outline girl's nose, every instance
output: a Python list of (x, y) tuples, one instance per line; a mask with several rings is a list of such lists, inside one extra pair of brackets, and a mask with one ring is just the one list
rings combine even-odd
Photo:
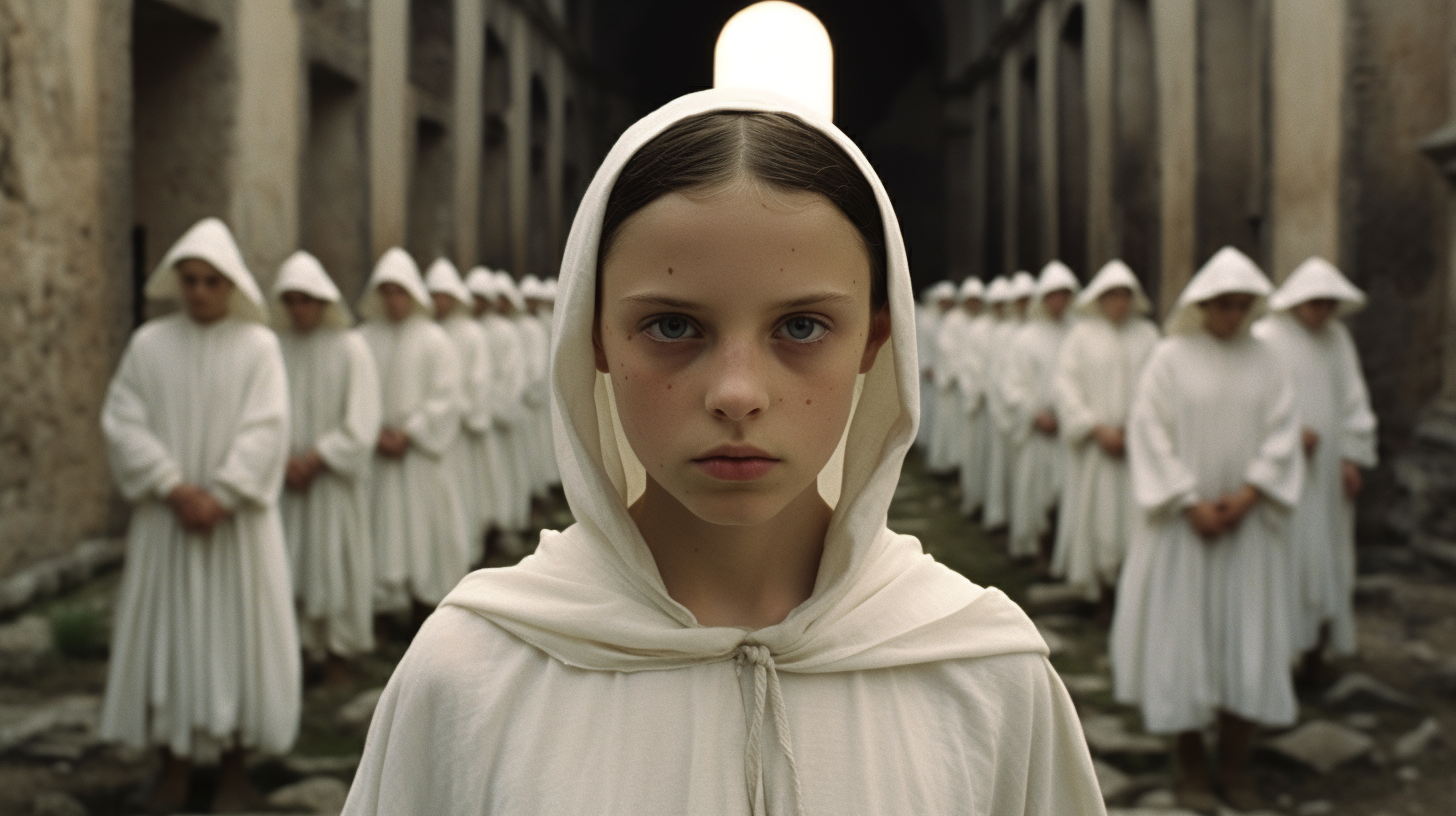
[(712, 362), (713, 378), (706, 393), (705, 406), (716, 418), (737, 422), (759, 415), (769, 401), (766, 383), (768, 361), (752, 341), (725, 339)]

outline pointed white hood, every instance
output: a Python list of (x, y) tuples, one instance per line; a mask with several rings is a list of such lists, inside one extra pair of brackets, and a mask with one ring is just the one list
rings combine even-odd
[(984, 300), (985, 290), (984, 284), (979, 278), (973, 277), (967, 277), (962, 283), (957, 294), (957, 302), (963, 305), (967, 300), (976, 299)]
[(1028, 311), (1028, 316), (1034, 318), (1042, 318), (1047, 317), (1042, 298), (1051, 293), (1065, 290), (1075, 296), (1080, 288), (1080, 283), (1072, 270), (1059, 260), (1053, 260), (1044, 267), (1037, 279), (1033, 299)]
[(954, 284), (947, 280), (942, 280), (934, 284), (926, 290), (925, 299), (927, 305), (935, 305), (944, 300), (953, 300), (956, 295), (956, 288)]
[(990, 283), (986, 289), (985, 297), (988, 303), (1004, 303), (1011, 300), (1011, 288), (1010, 281), (1003, 276), (997, 276)]
[(1122, 260), (1115, 259), (1106, 263), (1089, 284), (1078, 296), (1075, 302), (1075, 311), (1081, 316), (1095, 316), (1101, 314), (1097, 302), (1102, 295), (1111, 290), (1122, 287), (1131, 289), (1133, 296), (1132, 314), (1145, 315), (1151, 313), (1151, 304), (1135, 274)]
[(1197, 333), (1203, 331), (1203, 317), (1198, 304), (1224, 294), (1233, 293), (1251, 294), (1257, 297), (1240, 331), (1246, 331), (1266, 310), (1266, 300), (1273, 288), (1267, 277), (1249, 257), (1231, 246), (1227, 246), (1215, 253), (1194, 276), (1181, 294), (1167, 320), (1165, 330), (1168, 335)]
[(1366, 302), (1366, 294), (1351, 283), (1334, 265), (1322, 258), (1312, 257), (1298, 266), (1278, 289), (1269, 297), (1268, 306), (1271, 311), (1286, 311), (1302, 303), (1316, 299), (1332, 299), (1338, 301), (1337, 315), (1344, 317), (1364, 309)]
[(378, 261), (359, 303), (359, 312), (363, 319), (374, 321), (387, 319), (377, 288), (384, 283), (395, 283), (404, 288), (415, 303), (413, 313), (428, 317), (433, 316), (433, 304), (419, 272), (418, 266), (410, 255), (401, 248), (395, 247), (386, 251)]
[(1008, 301), (1013, 301), (1023, 298), (1032, 298), (1036, 295), (1037, 279), (1030, 273), (1023, 270), (1015, 273), (1009, 280), (1009, 286)]
[(173, 244), (149, 277), (143, 293), (150, 300), (181, 300), (180, 280), (173, 267), (179, 262), (188, 259), (198, 259), (208, 262), (235, 285), (229, 300), (228, 315), (236, 319), (268, 324), (269, 318), (267, 306), (261, 291), (247, 267), (231, 232), (221, 220), (210, 216), (198, 222)]
[(494, 300), (499, 294), (493, 273), (487, 268), (483, 266), (477, 266), (471, 270), (464, 280), (465, 285), (472, 295)]
[(439, 258), (430, 265), (425, 277), (425, 286), (430, 293), (441, 293), (449, 295), (468, 309), (473, 306), (473, 296), (462, 280), (455, 265), (447, 259)]
[(525, 298), (513, 277), (507, 271), (497, 270), (494, 274), (497, 291), (497, 297), (505, 297), (517, 312), (524, 312), (526, 308)]
[[(551, 399), (556, 449), (566, 495), (577, 523), (563, 533), (544, 532), (538, 550), (515, 568), (479, 571), (467, 577), (444, 602), (472, 610), (569, 665), (605, 671), (659, 670), (732, 660), (745, 648), (762, 649), (781, 672), (830, 672), (901, 666), (944, 659), (1024, 652), (1045, 653), (1045, 645), (1023, 612), (998, 591), (980, 588), (924, 555), (916, 539), (889, 532), (885, 522), (904, 456), (916, 433), (919, 384), (913, 294), (903, 241), (888, 196), (867, 160), (845, 134), (798, 103), (765, 92), (721, 89), (691, 94), (673, 101), (629, 128), (602, 163), (575, 217), (560, 272), (560, 294), (552, 332)], [(813, 595), (780, 623), (751, 633), (739, 628), (699, 626), (687, 609), (671, 598), (627, 507), (644, 483), (644, 470), (626, 443), (616, 419), (609, 378), (596, 370), (593, 350), (597, 257), (606, 202), (621, 168), (643, 144), (682, 118), (715, 111), (789, 111), (831, 137), (851, 155), (874, 187), (884, 222), (892, 334), (867, 375), (849, 425), (843, 459), (836, 456), (820, 477), (821, 488), (834, 510)]]
[(273, 289), (274, 300), (277, 305), (273, 318), (274, 328), (280, 331), (291, 330), (292, 325), (286, 309), (282, 303), (282, 295), (287, 292), (299, 292), (326, 302), (321, 322), (322, 328), (343, 329), (353, 325), (353, 317), (343, 302), (342, 295), (317, 258), (305, 250), (298, 250), (287, 258), (280, 267)]

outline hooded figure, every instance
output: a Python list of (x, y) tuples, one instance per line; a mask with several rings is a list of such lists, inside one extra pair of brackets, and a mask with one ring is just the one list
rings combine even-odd
[[(280, 505), (290, 555), (303, 649), (319, 659), (326, 653), (345, 658), (372, 651), (373, 543), (371, 529), (369, 473), (380, 422), (380, 390), (373, 359), (365, 340), (357, 333), (337, 287), (314, 256), (299, 250), (283, 262), (273, 289), (277, 310), (274, 322), (288, 375), (291, 412), (291, 461)], [(291, 293), (323, 302), (317, 326), (299, 332), (286, 302)]]
[(962, 307), (965, 299), (963, 290), (953, 286), (950, 290), (951, 308), (942, 316), (936, 328), (933, 371), (935, 414), (939, 420), (933, 429), (927, 453), (927, 467), (930, 472), (940, 474), (954, 473), (960, 464), (962, 449), (968, 430), (961, 409), (960, 379), (962, 362), (961, 355), (965, 329), (970, 321), (970, 316)]
[(510, 292), (515, 288), (504, 285), (509, 276), (501, 272), (490, 272), (482, 269), (490, 278), (477, 277), (473, 292), (489, 298), (491, 306), (480, 318), (492, 359), (492, 412), (494, 433), (501, 446), (500, 464), (506, 468), (506, 483), (500, 490), (499, 526), (502, 530), (512, 535), (503, 540), (509, 550), (519, 547), (516, 534), (526, 529), (529, 523), (532, 484), (529, 478), (531, 465), (525, 396), (528, 380), (528, 360), (521, 336), (511, 316), (517, 308)]
[(1013, 558), (1038, 556), (1039, 543), (1050, 527), (1049, 513), (1059, 502), (1067, 452), (1057, 435), (1058, 428), (1053, 382), (1057, 359), (1071, 322), (1066, 313), (1068, 302), (1081, 286), (1072, 271), (1058, 260), (1048, 263), (1039, 276), (1027, 324), (1016, 334), (1009, 347), (1004, 383), (1011, 446), (1013, 491), (1010, 512), (1009, 551)]
[[(1290, 519), (1291, 574), (1296, 618), (1295, 647), (1304, 653), (1321, 646), (1321, 626), (1329, 626), (1328, 645), (1336, 654), (1352, 655), (1356, 646), (1352, 603), (1355, 568), (1353, 494), (1360, 482), (1358, 469), (1376, 466), (1376, 422), (1353, 340), (1341, 319), (1362, 309), (1366, 296), (1327, 261), (1313, 257), (1300, 265), (1270, 298), (1271, 313), (1253, 326), (1254, 335), (1276, 351), (1293, 386), (1296, 412), (1308, 438), (1305, 487)], [(1321, 300), (1327, 304), (1310, 327), (1306, 310), (1320, 307)]]
[[(1243, 253), (1225, 247), (1204, 265), (1181, 294), (1167, 323), (1169, 335), (1156, 345), (1136, 388), (1127, 426), (1127, 450), (1134, 497), (1141, 511), (1119, 585), (1110, 645), (1117, 700), (1139, 706), (1146, 728), (1153, 733), (1180, 733), (1180, 774), (1196, 789), (1203, 774), (1200, 731), (1222, 713), (1225, 744), (1248, 746), (1250, 722), (1278, 726), (1293, 724), (1297, 711), (1289, 670), (1292, 651), (1287, 532), (1288, 512), (1300, 495), (1303, 465), (1291, 390), (1275, 352), (1251, 336), (1248, 328), (1272, 288), (1264, 274)], [(1225, 792), (1235, 802), (1226, 777)]]
[[(468, 532), (461, 525), (460, 494), (445, 461), (460, 430), (461, 378), (458, 356), (449, 335), (431, 319), (432, 302), (413, 259), (403, 249), (391, 248), (380, 257), (358, 307), (366, 322), (359, 330), (373, 353), (381, 385), (382, 428), (374, 462), (373, 491), (373, 532), (375, 543), (376, 611), (402, 611), (414, 603), (435, 606), (468, 570), (470, 559)], [(396, 311), (392, 311), (386, 295), (393, 297)]]
[(986, 407), (984, 477), (984, 495), (982, 523), (988, 530), (1006, 525), (1010, 490), (1008, 450), (1004, 431), (1006, 408), (999, 382), (1000, 374), (1010, 336), (1016, 331), (1012, 309), (1012, 287), (1009, 279), (999, 275), (987, 286), (985, 298), (990, 322), (986, 329), (985, 356), (983, 366), (983, 393)]
[(959, 298), (966, 320), (961, 331), (958, 345), (953, 351), (956, 368), (957, 389), (959, 396), (958, 413), (960, 429), (957, 450), (961, 498), (960, 511), (969, 517), (984, 504), (986, 473), (985, 462), (987, 442), (988, 420), (985, 408), (985, 362), (992, 322), (985, 309), (985, 286), (979, 278), (969, 277), (962, 283)]
[(496, 282), (502, 298), (508, 305), (505, 324), (515, 333), (519, 346), (519, 362), (522, 379), (518, 397), (519, 423), (513, 435), (518, 462), (521, 468), (518, 478), (522, 479), (525, 490), (525, 514), (529, 516), (531, 498), (542, 495), (550, 476), (544, 460), (552, 455), (540, 426), (547, 406), (545, 374), (549, 352), (544, 330), (528, 311), (528, 304), (523, 293), (513, 277), (508, 272), (496, 271)]
[(437, 320), (454, 344), (462, 373), (459, 411), (461, 432), (445, 456), (447, 466), (460, 495), (461, 524), (470, 538), (470, 564), (478, 563), (483, 554), (484, 534), (497, 520), (499, 502), (494, 493), (494, 480), (485, 480), (487, 455), (485, 433), (491, 423), (491, 360), (484, 331), (473, 316), (474, 296), (462, 281), (454, 264), (441, 257), (430, 265), (424, 283), (436, 302)]
[[(918, 373), (910, 274), (890, 201), (861, 153), (838, 129), (794, 102), (752, 90), (712, 90), (678, 98), (628, 129), (603, 163), (578, 210), (563, 263), (551, 370), (552, 402), (564, 487), (577, 523), (562, 533), (544, 532), (537, 552), (512, 568), (473, 572), (421, 630), (380, 701), (345, 813), (685, 813), (1102, 813), (1103, 807), (1073, 709), (1028, 618), (999, 591), (977, 587), (924, 555), (916, 539), (892, 533), (884, 526), (904, 454), (915, 436)], [(788, 111), (839, 145), (869, 181), (884, 226), (890, 336), (862, 380), (841, 450), (819, 476), (819, 490), (832, 510), (811, 596), (778, 623), (760, 628), (704, 625), (668, 591), (654, 557), (628, 508), (646, 486), (646, 472), (623, 433), (611, 378), (599, 371), (594, 345), (598, 252), (606, 205), (624, 165), (650, 140), (683, 119), (714, 111)]]
[(938, 329), (955, 297), (956, 292), (953, 282), (942, 280), (927, 288), (923, 295), (923, 303), (917, 307), (917, 345), (922, 373), (920, 388), (921, 425), (917, 432), (916, 442), (928, 456), (934, 434), (936, 404), (938, 400), (934, 372), (937, 353)]
[[(1115, 588), (1136, 511), (1128, 481), (1125, 451), (1125, 427), (1135, 384), (1159, 336), (1157, 329), (1145, 316), (1152, 308), (1137, 278), (1126, 264), (1117, 259), (1105, 265), (1076, 299), (1075, 309), (1078, 319), (1066, 335), (1053, 377), (1060, 437), (1069, 446), (1067, 475), (1063, 488), (1052, 574), (1085, 589), (1088, 600), (1098, 600), (1102, 589)], [(1105, 308), (1100, 298), (1109, 292), (1128, 301)]]
[(132, 336), (108, 391), (101, 418), (113, 479), (133, 509), (128, 529), (126, 563), (118, 597), (100, 736), (136, 747), (160, 745), (182, 758), (238, 748), (284, 753), (295, 740), (300, 712), (300, 666), (287, 556), (277, 504), (289, 447), (288, 382), (277, 339), (266, 325), (267, 306), (226, 225), (211, 217), (196, 224), (170, 249), (150, 277), (145, 291), (150, 299), (183, 294), (180, 265), (203, 260), (231, 283), (226, 310), (205, 323), (194, 318), (190, 293), (186, 310), (149, 321)]

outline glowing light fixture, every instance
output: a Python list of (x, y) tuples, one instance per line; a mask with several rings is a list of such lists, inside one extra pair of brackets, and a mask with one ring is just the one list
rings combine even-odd
[(833, 119), (833, 49), (826, 30), (815, 15), (795, 4), (778, 0), (767, 0), (744, 8), (727, 22), (720, 33), (715, 49), (714, 86), (718, 88), (747, 87), (773, 91), (798, 99), (827, 119)]

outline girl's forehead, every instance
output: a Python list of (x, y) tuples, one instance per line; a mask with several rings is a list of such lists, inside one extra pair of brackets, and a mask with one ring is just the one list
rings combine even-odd
[(650, 298), (689, 301), (698, 305), (772, 303), (818, 295), (869, 298), (870, 270), (868, 253), (856, 229), (835, 206), (817, 194), (762, 194), (747, 186), (711, 196), (666, 195), (634, 214), (624, 225), (602, 267), (602, 291), (606, 300)]

